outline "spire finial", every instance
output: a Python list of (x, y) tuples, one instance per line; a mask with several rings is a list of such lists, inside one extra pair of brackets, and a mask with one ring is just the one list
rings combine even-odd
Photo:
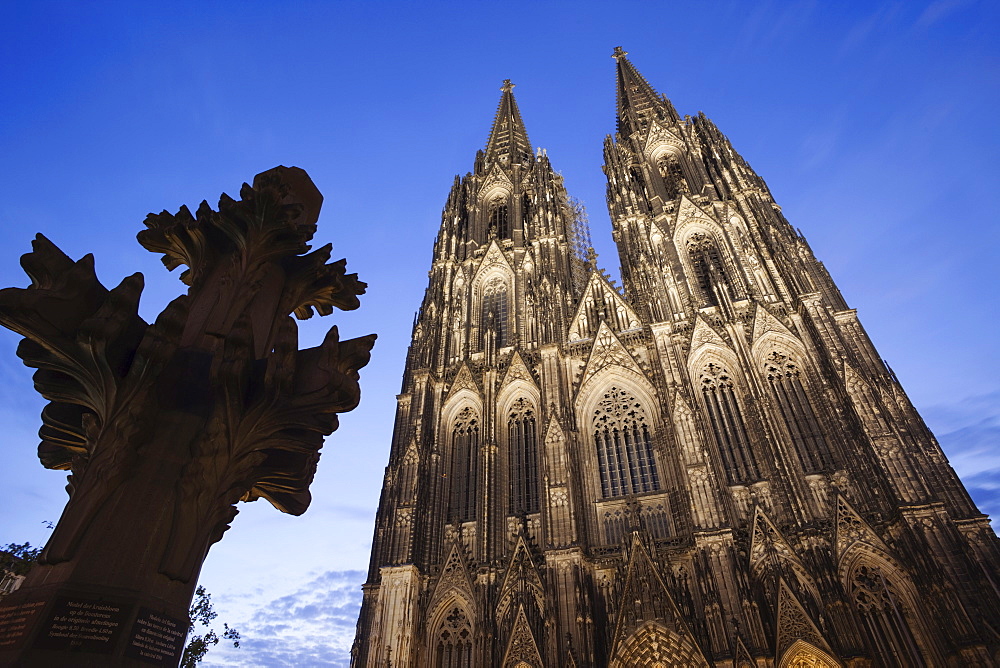
[(616, 46), (612, 55), (612, 57), (616, 59), (616, 61), (628, 55), (628, 52), (623, 50), (622, 46)]
[(505, 93), (513, 92), (512, 91), (516, 84), (511, 83), (511, 79), (505, 79), (502, 86), (500, 90)]

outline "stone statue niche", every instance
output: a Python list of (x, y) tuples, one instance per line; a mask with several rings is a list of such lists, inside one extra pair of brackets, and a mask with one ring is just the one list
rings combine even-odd
[(368, 363), (375, 334), (341, 342), (334, 326), (319, 347), (298, 350), (296, 319), (357, 308), (367, 285), (345, 271), (345, 260), (330, 263), (330, 244), (309, 252), (323, 198), (304, 170), (277, 166), (243, 185), (238, 202), (223, 193), (216, 212), (204, 201), (193, 216), (185, 206), (176, 213), (149, 214), (137, 241), (148, 250), (162, 254), (167, 269), (187, 266), (180, 278), (189, 287), (149, 325), (136, 314), (144, 277), (137, 272), (109, 291), (96, 278), (92, 254), (74, 262), (40, 234), (20, 262), (33, 283), (29, 287), (0, 290), (0, 324), (24, 336), (17, 354), (34, 372), (35, 387), (49, 402), (43, 411), (38, 454), (44, 467), (69, 471), (69, 501), (36, 566), (21, 589), (0, 602), (0, 665), (86, 666), (177, 665), (188, 624), (187, 612), (203, 560), (237, 514), (236, 502), (265, 498), (281, 511), (299, 516), (310, 506), (310, 488), (324, 438), (338, 428), (338, 413), (352, 410), (360, 400), (359, 369)]

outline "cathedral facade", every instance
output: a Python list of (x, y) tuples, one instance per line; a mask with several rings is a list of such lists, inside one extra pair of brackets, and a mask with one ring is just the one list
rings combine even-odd
[(735, 667), (1000, 666), (1000, 550), (996, 536), (806, 240), (786, 221), (765, 184), (706, 116), (684, 117), (642, 77), (619, 47), (617, 51), (617, 131), (604, 145), (607, 200), (620, 259), (622, 290), (598, 268), (582, 216), (544, 152), (533, 150), (508, 81), (485, 149), (476, 154), (473, 171), (455, 181), (445, 205), (425, 296), (414, 324), (374, 536), (372, 557), (352, 659), (355, 668), (501, 668), (731, 666)]

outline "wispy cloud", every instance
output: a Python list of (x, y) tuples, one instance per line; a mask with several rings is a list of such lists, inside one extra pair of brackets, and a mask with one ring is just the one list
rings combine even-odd
[(361, 586), (366, 574), (359, 570), (325, 572), (303, 585), (297, 591), (275, 599), (262, 601), (251, 618), (242, 622), (235, 620), (233, 624), (244, 635), (241, 648), (221, 647), (213, 649), (204, 662), (206, 666), (287, 667), (306, 668), (314, 666), (349, 667), (351, 649), (362, 598)]
[(922, 412), (928, 424), (935, 432), (948, 458), (980, 509), (995, 518), (1000, 518), (1000, 391), (969, 397), (957, 402), (929, 407)]
[(956, 10), (967, 5), (973, 4), (976, 0), (938, 0), (928, 5), (918, 18), (916, 22), (916, 27), (921, 29), (929, 27), (945, 18)]

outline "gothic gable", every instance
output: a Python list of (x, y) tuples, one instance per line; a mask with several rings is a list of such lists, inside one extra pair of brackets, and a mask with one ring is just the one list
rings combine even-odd
[(835, 547), (837, 560), (840, 561), (851, 547), (858, 544), (871, 548), (885, 555), (891, 554), (889, 548), (846, 499), (843, 494), (838, 494), (836, 506), (835, 537)]
[(550, 419), (547, 427), (545, 431), (545, 444), (564, 442), (565, 437), (562, 429), (557, 419), (553, 415)]
[(521, 258), (518, 264), (519, 268), (527, 272), (531, 272), (537, 265), (534, 255), (530, 248), (528, 249)]
[(661, 147), (666, 146), (674, 148), (682, 152), (684, 149), (684, 142), (675, 134), (669, 129), (657, 120), (653, 120), (649, 128), (649, 133), (647, 137), (643, 151), (646, 157), (651, 160), (655, 157)]
[(581, 387), (596, 374), (607, 367), (616, 366), (631, 370), (645, 378), (644, 372), (631, 354), (609, 327), (602, 321), (594, 340), (589, 358), (584, 369), (580, 383)]
[(510, 280), (514, 275), (514, 271), (507, 257), (500, 247), (497, 240), (493, 239), (489, 244), (472, 282), (474, 286), (479, 286), (483, 281), (485, 277), (498, 271), (503, 274)]
[(599, 272), (592, 271), (576, 312), (570, 324), (568, 337), (571, 342), (592, 337), (600, 322), (608, 322), (617, 331), (641, 327), (641, 322), (635, 312), (621, 296)]
[(733, 663), (735, 668), (756, 668), (756, 663), (753, 658), (743, 639), (738, 634), (736, 641), (735, 659)]
[(463, 363), (452, 382), (451, 386), (445, 400), (445, 405), (456, 395), (463, 390), (469, 390), (479, 396), (483, 395), (481, 389), (474, 378), (472, 373), (467, 364)]
[(403, 457), (403, 464), (414, 464), (419, 463), (420, 458), (419, 451), (416, 439), (412, 438), (409, 443)]
[(761, 507), (757, 506), (755, 511), (749, 555), (749, 563), (752, 571), (759, 571), (765, 569), (769, 566), (768, 561), (775, 557), (786, 560), (801, 566), (801, 561), (786, 540)]
[(513, 190), (513, 184), (510, 178), (504, 169), (500, 166), (499, 162), (494, 162), (492, 167), (483, 182), (479, 191), (481, 198), (486, 199), (493, 195), (499, 190), (509, 193)]
[(714, 216), (698, 205), (687, 194), (681, 194), (676, 216), (675, 239), (679, 242), (688, 232), (687, 228), (693, 226), (706, 228), (715, 233), (722, 232), (722, 227)]
[(775, 578), (793, 581), (804, 595), (810, 595), (818, 599), (818, 591), (815, 583), (801, 559), (760, 506), (757, 506), (754, 517), (749, 558), (750, 570), (759, 577), (765, 577), (767, 587), (773, 586)]
[(777, 623), (776, 654), (779, 658), (798, 641), (803, 641), (815, 647), (822, 648), (826, 653), (830, 651), (829, 645), (783, 578), (779, 584), (779, 590), (777, 604)]
[(520, 668), (526, 665), (530, 668), (542, 668), (543, 665), (538, 646), (527, 620), (522, 606), (518, 612), (504, 656), (501, 666), (505, 668)]
[(624, 587), (617, 607), (619, 611), (615, 622), (610, 666), (653, 666), (656, 660), (671, 666), (705, 666), (709, 665), (694, 639), (673, 598), (638, 536), (634, 536)]
[(446, 598), (450, 592), (457, 593), (471, 604), (474, 599), (472, 580), (460, 551), (458, 544), (453, 544), (448, 557), (442, 569), (432, 597), (432, 603), (428, 609), (434, 609), (438, 602)]
[(521, 380), (537, 387), (537, 383), (533, 375), (520, 354), (521, 353), (515, 352), (512, 357), (508, 368), (500, 385), (501, 390), (511, 383)]
[(530, 597), (538, 607), (539, 612), (544, 611), (544, 586), (523, 536), (519, 535), (500, 589), (498, 614), (503, 614), (505, 607), (519, 598), (523, 606), (526, 597)]
[(689, 348), (690, 351), (689, 358), (692, 362), (703, 353), (704, 349), (713, 348), (720, 348), (731, 354), (732, 352), (731, 348), (722, 335), (706, 322), (704, 318), (699, 315), (696, 320)]
[(795, 339), (797, 338), (781, 321), (772, 314), (762, 305), (757, 305), (753, 328), (752, 340), (757, 341), (767, 334), (772, 332)]

